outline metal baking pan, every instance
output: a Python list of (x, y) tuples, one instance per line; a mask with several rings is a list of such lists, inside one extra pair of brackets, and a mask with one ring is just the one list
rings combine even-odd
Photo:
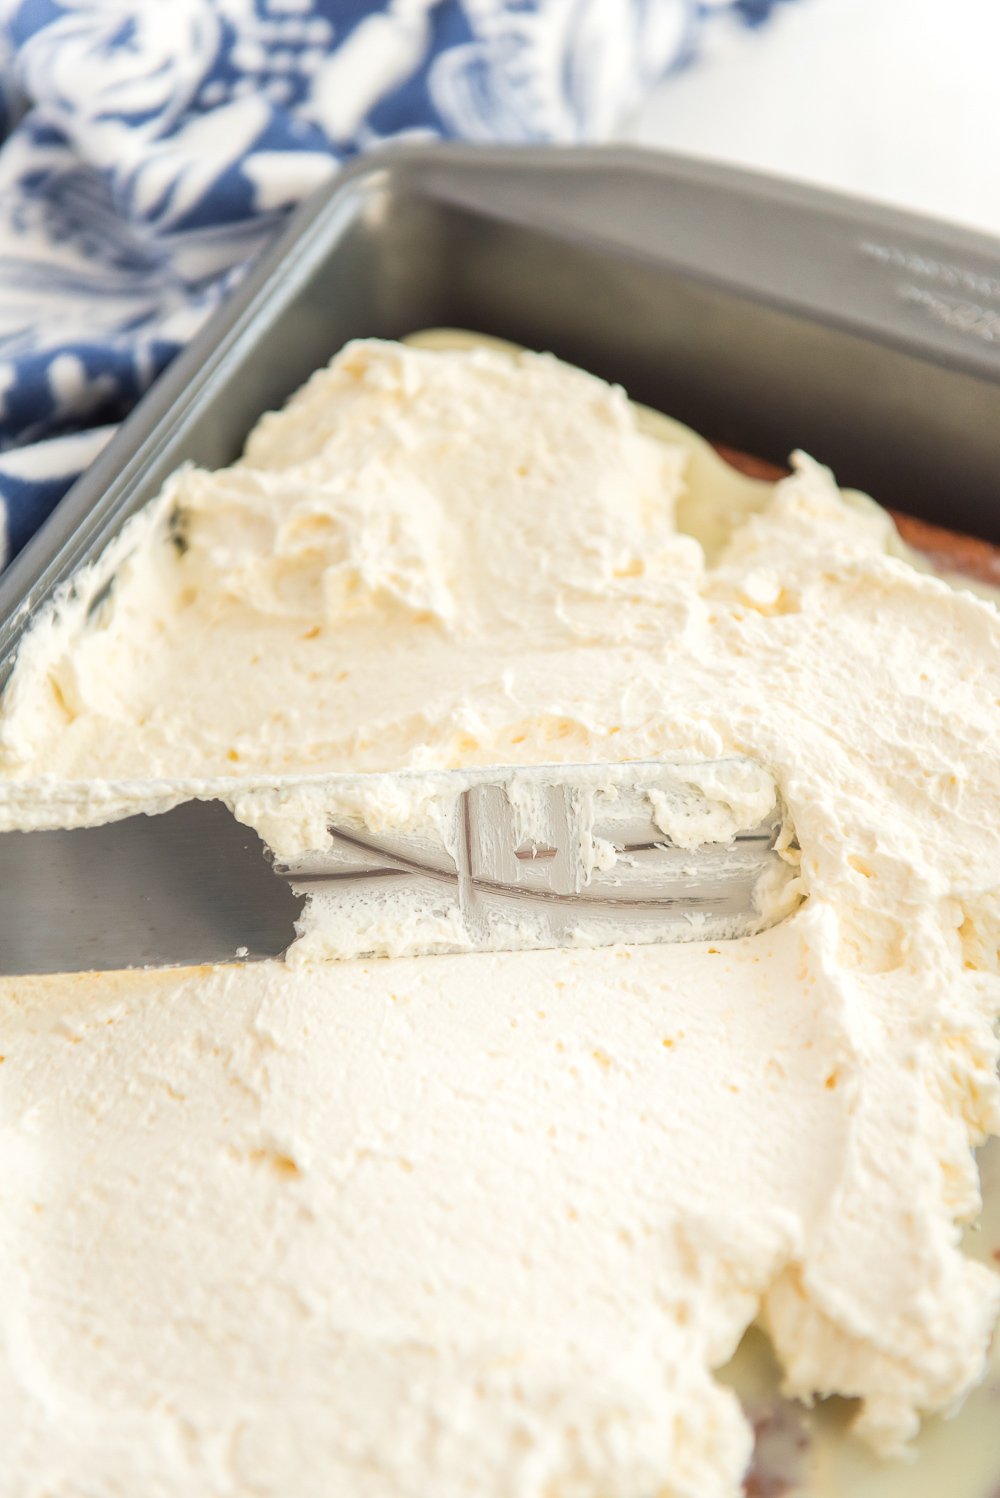
[[(351, 168), (293, 217), (279, 241), (143, 401), (96, 462), (0, 579), (0, 686), (33, 610), (104, 546), (186, 459), (214, 468), (232, 461), (261, 412), (278, 405), (352, 336), (398, 337), (429, 326), (457, 325), (551, 351), (624, 385), (633, 397), (678, 417), (712, 440), (779, 463), (798, 445), (831, 465), (842, 483), (867, 490), (888, 505), (994, 541), (1000, 540), (1000, 245), (983, 236), (872, 205), (699, 162), (632, 149), (546, 150), (414, 145), (387, 150)], [(961, 1468), (974, 1444), (987, 1460), (994, 1384), (974, 1394), (945, 1449), (939, 1427), (929, 1432), (925, 1492), (957, 1489)], [(890, 1495), (915, 1490), (915, 1469), (887, 1468), (876, 1489), (847, 1452), (842, 1483), (828, 1445), (820, 1451), (839, 1493)], [(987, 1156), (996, 1184), (998, 1154)]]
[(423, 144), (389, 148), (349, 169), (294, 216), (277, 243), (131, 415), (109, 445), (0, 579), (0, 687), (32, 611), (110, 539), (185, 459), (213, 467), (231, 462), (260, 413), (281, 403), (350, 337), (397, 337), (430, 325), (462, 326), (552, 351), (626, 387), (631, 396), (683, 420), (709, 438), (781, 463), (796, 445), (832, 466), (839, 480), (913, 514), (995, 541), (1000, 540), (1000, 245), (985, 236), (866, 203), (698, 161), (635, 149), (503, 149)]

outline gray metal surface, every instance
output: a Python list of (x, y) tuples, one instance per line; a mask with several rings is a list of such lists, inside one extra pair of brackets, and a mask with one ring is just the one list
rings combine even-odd
[(185, 459), (213, 466), (231, 462), (259, 414), (280, 403), (351, 336), (398, 337), (430, 325), (462, 326), (550, 349), (626, 386), (631, 395), (690, 423), (705, 436), (780, 462), (796, 444), (834, 466), (841, 481), (931, 520), (1000, 541), (1000, 248), (987, 236), (749, 173), (631, 148), (584, 150), (502, 149), (421, 144), (391, 148), (348, 170), (296, 215), (279, 242), (142, 402), (106, 450), (0, 580), (0, 685), (30, 612), (104, 546)]
[[(164, 813), (135, 815), (99, 827), (0, 833), (0, 974), (101, 970), (277, 957), (291, 944), (307, 895), (322, 901), (321, 919), (340, 957), (387, 955), (400, 927), (411, 933), (408, 950), (506, 950), (571, 945), (725, 939), (763, 929), (781, 908), (770, 898), (789, 871), (774, 848), (784, 822), (772, 781), (753, 763), (735, 758), (709, 767), (711, 778), (751, 774), (774, 798), (767, 817), (727, 838), (690, 848), (671, 843), (660, 822), (702, 826), (721, 803), (697, 787), (698, 768), (648, 763), (468, 770), (417, 775), (330, 775), (310, 788), (321, 797), (330, 839), (324, 848), (275, 864), (260, 839), (215, 799), (188, 801)], [(385, 790), (394, 805), (406, 805), (398, 826), (386, 825)], [(371, 804), (380, 808), (374, 832), (363, 814)], [(400, 800), (407, 781), (420, 792), (415, 801)]]
[(0, 833), (0, 974), (84, 971), (222, 961), (243, 957), (278, 957), (294, 938), (294, 923), (304, 903), (271, 868), (259, 838), (218, 802), (189, 802), (157, 816), (140, 815), (97, 827)]

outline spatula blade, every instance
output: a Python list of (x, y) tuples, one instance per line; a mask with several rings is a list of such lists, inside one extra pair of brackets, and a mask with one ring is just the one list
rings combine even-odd
[(138, 815), (96, 827), (0, 833), (0, 972), (13, 975), (197, 964), (280, 956), (295, 938), (295, 922), (305, 902), (275, 873), (262, 840), (217, 801), (190, 801), (158, 815)]
[[(18, 816), (45, 815), (46, 830), (0, 832), (0, 973), (21, 974), (213, 963), (280, 957), (299, 934), (309, 957), (341, 958), (699, 940), (716, 941), (752, 934), (785, 914), (791, 870), (778, 848), (788, 843), (783, 809), (771, 776), (755, 762), (736, 757), (710, 764), (559, 765), (291, 778), (280, 782), (215, 782), (164, 789), (166, 783), (123, 782), (82, 814), (70, 786), (40, 788), (33, 804), (30, 787), (7, 785), (2, 825), (18, 828)], [(312, 827), (323, 845), (277, 861), (247, 822), (286, 829), (292, 804), (292, 825)], [(68, 831), (53, 825), (62, 817), (93, 822), (115, 805), (141, 813)]]

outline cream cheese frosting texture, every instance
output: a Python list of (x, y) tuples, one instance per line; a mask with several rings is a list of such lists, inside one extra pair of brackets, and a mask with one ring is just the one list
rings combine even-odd
[(858, 1397), (858, 1432), (886, 1453), (908, 1441), (924, 1413), (951, 1408), (981, 1375), (1000, 1298), (1000, 1278), (961, 1254), (958, 1225), (980, 1207), (973, 1146), (1000, 1129), (995, 1021), (1000, 1010), (1000, 615), (993, 605), (920, 573), (897, 555), (890, 521), (807, 458), (748, 507), (719, 505), (693, 439), (636, 411), (621, 391), (545, 355), (353, 343), (252, 434), (243, 459), (219, 474), (187, 468), (29, 636), (0, 716), (0, 769), (9, 789), (94, 798), (96, 779), (280, 776), (331, 770), (749, 754), (773, 771), (797, 832), (803, 905), (774, 930), (733, 943), (324, 962), (302, 950), (285, 965), (0, 981), (0, 1245), (0, 1494), (355, 1494), (362, 1498), (734, 1498), (752, 1439), (735, 1397), (712, 1378), (754, 1320), (771, 1336), (791, 1394)]

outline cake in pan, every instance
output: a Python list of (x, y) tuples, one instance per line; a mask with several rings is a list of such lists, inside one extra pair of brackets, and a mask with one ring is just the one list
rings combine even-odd
[[(802, 453), (779, 479), (740, 475), (683, 427), (631, 405), (623, 392), (548, 356), (437, 334), (410, 345), (357, 341), (252, 432), (242, 460), (218, 474), (186, 468), (121, 538), (113, 592), (92, 609), (88, 578), (28, 636), (2, 707), (0, 765), (8, 783), (93, 780), (747, 754), (773, 768), (797, 830), (802, 905), (775, 929), (738, 942), (321, 963), (294, 949), (284, 963), (1, 981), (5, 1154), (0, 1213), (6, 1271), (0, 1279), (0, 1494), (177, 1493), (533, 1498), (731, 1498), (742, 1490), (888, 1495), (902, 1468), (839, 1452), (905, 1453), (926, 1418), (956, 1409), (987, 1376), (1000, 1276), (959, 1241), (983, 1207), (974, 1149), (998, 1129), (1000, 616), (992, 602), (919, 566), (888, 515)], [(796, 1422), (783, 1446), (757, 1368), (719, 1377), (751, 1327), (767, 1335), (790, 1400), (851, 1399), (851, 1440)], [(962, 1498), (980, 1498), (1000, 1475), (994, 1419), (967, 1426)]]

